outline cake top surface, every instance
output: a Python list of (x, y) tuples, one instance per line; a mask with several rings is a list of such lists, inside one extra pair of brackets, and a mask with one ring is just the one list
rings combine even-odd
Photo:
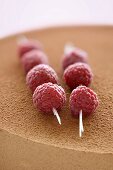
[[(108, 152), (113, 153), (113, 85), (113, 75), (112, 77), (113, 69), (113, 27), (63, 27), (59, 28), (53, 28), (30, 32), (25, 34), (28, 38), (32, 38), (37, 39), (44, 44), (45, 51), (49, 57), (50, 64), (55, 70), (60, 78), (60, 83), (66, 91), (67, 97), (67, 103), (63, 110), (60, 113), (62, 121), (61, 127), (57, 122), (54, 116), (46, 115), (37, 111), (34, 107), (32, 101), (32, 95), (30, 91), (26, 85), (24, 72), (21, 67), (18, 57), (17, 52), (17, 47), (16, 40), (19, 35), (3, 39), (0, 43), (0, 128), (20, 136), (37, 142), (44, 143), (51, 145), (55, 145), (61, 147), (69, 148), (82, 151), (99, 152)], [(96, 112), (83, 120), (84, 126), (85, 131), (82, 138), (79, 138), (78, 129), (78, 119), (76, 119), (71, 116), (68, 104), (69, 102), (70, 91), (67, 86), (63, 83), (62, 76), (63, 72), (61, 68), (61, 58), (63, 53), (63, 49), (66, 42), (73, 42), (77, 46), (87, 51), (89, 55), (89, 62), (93, 71), (94, 75), (94, 79), (91, 87), (98, 95), (100, 104)]]

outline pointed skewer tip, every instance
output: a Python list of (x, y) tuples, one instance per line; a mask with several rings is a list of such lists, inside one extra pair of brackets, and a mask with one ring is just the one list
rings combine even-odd
[(80, 110), (79, 115), (79, 137), (82, 137), (82, 133), (84, 132), (83, 124), (82, 111), (83, 110)]
[(27, 42), (28, 41), (27, 37), (26, 37), (23, 35), (22, 35), (18, 37), (17, 40), (17, 44), (21, 44), (23, 42)]
[(56, 117), (59, 124), (61, 125), (61, 120), (59, 115), (56, 109), (54, 107), (53, 109), (53, 113)]
[(71, 43), (67, 43), (64, 47), (64, 53), (67, 54), (73, 51), (74, 49), (75, 51), (75, 46)]

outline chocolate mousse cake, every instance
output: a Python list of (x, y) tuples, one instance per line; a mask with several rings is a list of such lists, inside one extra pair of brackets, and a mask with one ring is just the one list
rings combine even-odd
[[(62, 121), (62, 125), (59, 125), (54, 115), (46, 115), (40, 112), (33, 106), (32, 97), (32, 93), (26, 85), (24, 72), (22, 69), (17, 52), (17, 40), (20, 35), (11, 36), (0, 40), (0, 170), (76, 170), (113, 170), (113, 74), (113, 27), (109, 26), (85, 26), (81, 27), (67, 27), (49, 28), (20, 34), (25, 36), (28, 38), (39, 40), (44, 46), (45, 52), (49, 58), (49, 63), (56, 71), (60, 79), (59, 84), (65, 89), (67, 97), (67, 102), (63, 110), (59, 113)], [(83, 119), (85, 133), (84, 131), (82, 138), (79, 137), (79, 124), (78, 120), (71, 116), (69, 108), (69, 97), (71, 92), (62, 79), (63, 72), (61, 64), (64, 45), (68, 42), (72, 42), (76, 46), (81, 48), (87, 51), (89, 56), (88, 60), (94, 74), (94, 78), (91, 87), (97, 94), (99, 99), (99, 106), (96, 111), (96, 112)]]

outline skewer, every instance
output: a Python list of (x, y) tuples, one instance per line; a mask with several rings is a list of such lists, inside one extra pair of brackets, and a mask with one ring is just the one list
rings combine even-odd
[(54, 107), (53, 109), (53, 113), (56, 117), (59, 124), (61, 125), (61, 119), (56, 109)]
[(75, 46), (71, 43), (67, 43), (64, 47), (64, 54), (68, 54), (73, 51), (75, 50)]
[(19, 38), (17, 40), (17, 44), (22, 44), (20, 43), (27, 42), (28, 41), (27, 37), (23, 35), (19, 36)]
[(82, 137), (82, 133), (84, 132), (83, 123), (82, 110), (80, 110), (79, 115), (79, 136)]

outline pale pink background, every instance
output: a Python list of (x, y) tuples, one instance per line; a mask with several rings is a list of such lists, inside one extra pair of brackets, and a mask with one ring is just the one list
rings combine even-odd
[(113, 25), (113, 0), (0, 0), (0, 38), (14, 33), (32, 29), (44, 27), (48, 26), (74, 24), (102, 24)]

